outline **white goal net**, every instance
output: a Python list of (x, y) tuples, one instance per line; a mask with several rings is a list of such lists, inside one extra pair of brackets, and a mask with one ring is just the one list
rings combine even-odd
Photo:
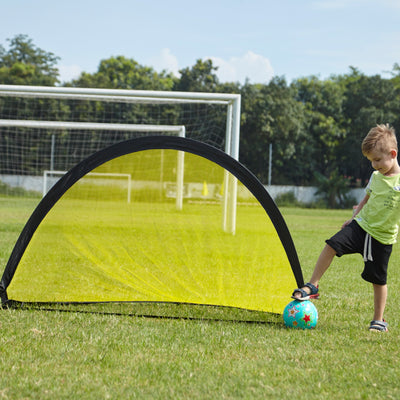
[[(0, 196), (33, 195), (41, 196), (43, 191), (47, 191), (48, 178), (52, 176), (50, 171), (66, 171), (95, 152), (116, 143), (139, 136), (164, 134), (184, 136), (204, 142), (224, 151), (237, 160), (239, 151), (240, 95), (232, 94), (147, 91), (77, 88), (0, 85)], [(236, 183), (234, 179), (224, 183), (224, 229), (234, 232), (236, 200)], [(183, 189), (178, 189), (176, 194), (177, 200)]]

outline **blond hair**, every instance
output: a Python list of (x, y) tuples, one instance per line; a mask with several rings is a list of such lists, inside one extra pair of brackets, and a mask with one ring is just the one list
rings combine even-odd
[(377, 150), (383, 152), (389, 152), (393, 149), (397, 151), (398, 149), (396, 136), (394, 128), (389, 126), (389, 124), (380, 124), (370, 130), (367, 135), (364, 139), (361, 146), (363, 155), (367, 155), (373, 150)]

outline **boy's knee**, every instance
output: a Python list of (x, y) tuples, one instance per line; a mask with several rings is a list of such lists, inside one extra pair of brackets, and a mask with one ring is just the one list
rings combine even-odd
[(387, 284), (386, 275), (387, 274), (380, 274), (375, 270), (367, 268), (365, 268), (361, 275), (361, 276), (364, 280), (373, 284), (383, 286)]

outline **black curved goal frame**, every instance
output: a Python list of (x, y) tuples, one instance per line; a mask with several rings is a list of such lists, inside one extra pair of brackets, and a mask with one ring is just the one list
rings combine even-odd
[(2, 304), (8, 303), (7, 289), (14, 275), (20, 261), (34, 233), (47, 214), (68, 189), (85, 175), (106, 162), (121, 156), (145, 150), (167, 149), (188, 152), (207, 159), (227, 170), (239, 180), (253, 195), (259, 202), (271, 220), (281, 241), (286, 253), (298, 287), (304, 286), (303, 275), (295, 247), (291, 235), (282, 215), (272, 198), (263, 185), (253, 173), (238, 161), (220, 150), (207, 144), (191, 139), (172, 136), (149, 136), (128, 140), (112, 145), (93, 154), (78, 164), (65, 174), (49, 191), (40, 202), (25, 225), (16, 243), (10, 256), (0, 282), (0, 295)]

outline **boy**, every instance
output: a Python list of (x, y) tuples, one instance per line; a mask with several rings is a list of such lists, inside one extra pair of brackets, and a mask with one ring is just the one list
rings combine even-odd
[(366, 190), (366, 195), (357, 207), (352, 218), (344, 223), (341, 230), (328, 240), (318, 259), (310, 281), (304, 287), (294, 290), (292, 297), (298, 300), (305, 300), (318, 297), (318, 282), (330, 265), (335, 255), (339, 257), (345, 254), (361, 253), (364, 258), (364, 269), (361, 275), (364, 280), (372, 283), (374, 294), (374, 316), (369, 328), (372, 331), (386, 332), (388, 330), (386, 322), (383, 317), (387, 296), (387, 268), (393, 244), (396, 240), (400, 218), (400, 169), (397, 158), (398, 148), (394, 129), (384, 124), (372, 128), (362, 142), (362, 154), (368, 158), (375, 170), (372, 174)]

